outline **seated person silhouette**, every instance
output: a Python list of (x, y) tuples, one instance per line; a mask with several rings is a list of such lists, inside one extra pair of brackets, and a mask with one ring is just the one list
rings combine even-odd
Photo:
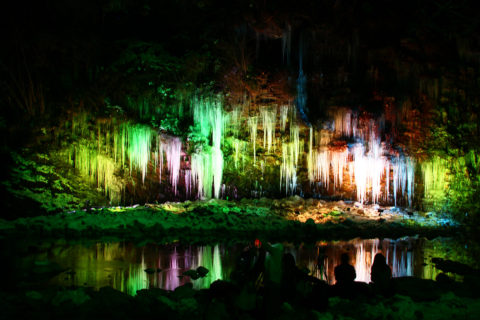
[(390, 267), (387, 265), (385, 256), (381, 253), (377, 253), (374, 258), (374, 262), (371, 269), (371, 280), (372, 280), (375, 292), (386, 295), (390, 294), (392, 290), (391, 282), (392, 274)]
[(353, 291), (354, 281), (356, 277), (356, 272), (353, 266), (349, 264), (349, 257), (347, 253), (343, 253), (341, 256), (341, 264), (335, 267), (334, 272), (336, 283), (335, 288), (336, 286), (337, 291), (340, 296), (352, 296), (354, 292)]

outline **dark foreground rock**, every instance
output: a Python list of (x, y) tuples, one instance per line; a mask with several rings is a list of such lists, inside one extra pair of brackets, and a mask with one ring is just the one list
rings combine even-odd
[(195, 291), (189, 283), (172, 291), (157, 289), (142, 289), (133, 297), (108, 287), (96, 291), (90, 288), (64, 288), (54, 287), (12, 292), (0, 292), (0, 307), (2, 311), (0, 318), (11, 319), (189, 319), (263, 319), (266, 314), (276, 319), (448, 319), (452, 318), (465, 319), (478, 319), (480, 315), (480, 292), (463, 283), (454, 283), (447, 287), (438, 282), (413, 278), (395, 278), (395, 292), (388, 297), (375, 295), (370, 285), (358, 283), (348, 299), (337, 295), (334, 287), (320, 286), (301, 299), (279, 300), (278, 304), (272, 306), (276, 310), (265, 310), (265, 297), (262, 291), (253, 290), (225, 281), (215, 281), (209, 289)]

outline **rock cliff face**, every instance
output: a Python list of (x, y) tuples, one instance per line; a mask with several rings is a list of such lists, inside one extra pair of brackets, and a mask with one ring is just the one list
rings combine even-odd
[(0, 129), (5, 143), (1, 153), (8, 165), (2, 176), (1, 190), (12, 215), (63, 211), (99, 205), (192, 200), (207, 198), (237, 199), (266, 196), (276, 198), (293, 195), (337, 200), (341, 199), (454, 213), (459, 220), (478, 217), (480, 181), (479, 136), (479, 32), (476, 14), (469, 1), (451, 4), (433, 2), (319, 1), (278, 2), (248, 1), (196, 1), (141, 5), (132, 1), (111, 1), (103, 7), (93, 3), (79, 5), (54, 1), (42, 6), (32, 1), (29, 12), (15, 6), (9, 11), (0, 74), (2, 111)]

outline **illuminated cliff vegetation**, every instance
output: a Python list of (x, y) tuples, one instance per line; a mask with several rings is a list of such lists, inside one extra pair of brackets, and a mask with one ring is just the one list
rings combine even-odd
[[(216, 1), (188, 1), (163, 4), (109, 1), (102, 7), (87, 3), (82, 11), (53, 1), (29, 17), (14, 10), (6, 22), (25, 21), (19, 32), (6, 37), (7, 48), (1, 55), (1, 102), (4, 107), (0, 128), (5, 143), (2, 152), (8, 163), (1, 186), (12, 208), (29, 207), (51, 212), (94, 206), (218, 198), (282, 197), (295, 195), (394, 205), (455, 214), (458, 219), (475, 219), (478, 215), (480, 174), (479, 137), (478, 44), (467, 35), (478, 32), (466, 3), (447, 8), (429, 3), (401, 2), (387, 8), (369, 1), (355, 4), (303, 1), (297, 4), (232, 1), (227, 4)], [(50, 10), (60, 19), (44, 22)]]

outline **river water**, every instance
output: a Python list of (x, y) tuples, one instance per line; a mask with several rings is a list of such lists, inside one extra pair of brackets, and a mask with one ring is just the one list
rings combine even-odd
[[(37, 244), (35, 250), (29, 250), (21, 259), (30, 261), (35, 266), (55, 265), (59, 271), (49, 277), (42, 284), (48, 285), (101, 287), (110, 286), (118, 290), (134, 295), (137, 290), (154, 287), (171, 290), (190, 281), (196, 289), (206, 288), (217, 279), (227, 280), (235, 266), (239, 256), (249, 243), (198, 245), (185, 245), (180, 243), (135, 245), (127, 242), (108, 242), (88, 244), (73, 244), (59, 241), (52, 243)], [(465, 245), (449, 238), (439, 238), (432, 240), (414, 237), (408, 237), (396, 240), (386, 239), (355, 239), (347, 241), (334, 241), (299, 244), (284, 243), (285, 252), (293, 255), (299, 268), (308, 268), (313, 276), (334, 284), (334, 267), (340, 263), (341, 253), (348, 253), (351, 258), (350, 262), (355, 268), (357, 276), (356, 281), (370, 282), (370, 270), (375, 254), (380, 252), (385, 255), (394, 277), (413, 276), (426, 279), (434, 279), (440, 272), (431, 262), (431, 258), (438, 257), (464, 262)], [(206, 277), (194, 280), (182, 275), (185, 271), (196, 268), (202, 266), (210, 270)], [(318, 261), (319, 254), (323, 259), (323, 273)], [(450, 275), (457, 280), (461, 280), (460, 276)]]

